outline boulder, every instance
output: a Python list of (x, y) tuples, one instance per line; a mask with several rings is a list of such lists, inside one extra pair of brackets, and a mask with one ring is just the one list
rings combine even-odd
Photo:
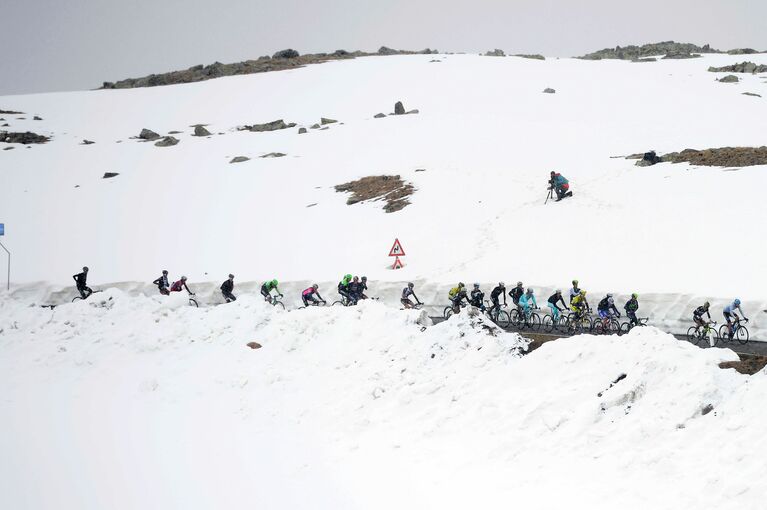
[(538, 54), (516, 54), (512, 56), (519, 57), (529, 59), (541, 60), (545, 60), (545, 56)]
[(81, 145), (88, 145), (93, 144), (96, 142), (86, 139), (84, 139), (81, 143)]
[(399, 101), (395, 103), (394, 112), (395, 115), (402, 115), (406, 113), (403, 103)]
[(42, 118), (38, 116), (34, 116), (33, 119), (33, 120), (37, 121), (41, 121), (43, 120)]
[(296, 58), (300, 56), (296, 50), (290, 49), (287, 49), (276, 52), (272, 57), (274, 59), (287, 59)]
[(158, 139), (162, 137), (157, 133), (153, 131), (146, 128), (143, 128), (138, 136), (138, 138), (146, 141), (153, 141)]
[(389, 48), (385, 46), (381, 46), (383, 47), (380, 47), (377, 53), (380, 55), (395, 55), (399, 53), (401, 53), (397, 50), (396, 50)]
[(339, 122), (338, 121), (333, 119), (323, 117), (322, 119), (321, 117), (321, 125), (325, 125), (335, 123)]
[(311, 127), (310, 125), (310, 129), (319, 129), (320, 127), (320, 125), (315, 123)]
[(300, 127), (298, 131), (298, 134), (303, 134), (307, 133), (307, 129), (304, 127)]
[(161, 139), (153, 144), (158, 147), (168, 147), (173, 146), (179, 143), (179, 140), (172, 136), (166, 136)]
[(374, 115), (374, 118), (382, 118), (386, 117), (386, 115), (382, 113), (376, 113), (378, 114)]
[(211, 133), (202, 125), (195, 125), (194, 130), (193, 136), (201, 137), (210, 136), (211, 136)]
[(744, 62), (722, 67), (709, 67), (708, 72), (718, 72), (741, 73), (762, 73), (767, 72), (767, 65), (758, 65), (752, 62), (748, 61)]
[(262, 124), (247, 125), (237, 129), (243, 130), (247, 130), (253, 132), (263, 132), (279, 130), (294, 127), (297, 125), (294, 123), (286, 123), (281, 119)]
[(262, 346), (260, 343), (253, 341), (246, 344), (246, 345), (252, 349), (258, 349), (262, 347)]
[(102, 178), (104, 179), (116, 177), (120, 173), (112, 172), (105, 172)]
[(737, 76), (733, 75), (727, 75), (727, 76), (720, 78), (718, 81), (722, 83), (737, 83), (739, 82), (739, 78)]
[(543, 92), (543, 93), (550, 94), (554, 94), (556, 92), (555, 89), (551, 88), (545, 88)]
[(414, 110), (407, 111), (406, 114), (419, 114), (419, 110), (417, 109), (412, 109)]
[(4, 151), (12, 150), (16, 148), (12, 146), (7, 147), (3, 148)]
[(750, 92), (744, 92), (741, 94), (748, 96), (759, 97), (763, 97), (759, 94)]
[(247, 161), (251, 159), (249, 157), (241, 156), (236, 156), (238, 157), (234, 157), (230, 162), (230, 164), (235, 163), (239, 163)]
[(263, 158), (278, 158), (286, 156), (286, 154), (278, 152), (271, 152), (260, 157)]
[(31, 132), (14, 132), (0, 131), (0, 142), (13, 143), (17, 143), (26, 145), (33, 144), (42, 144), (51, 141), (49, 137)]
[(484, 56), (491, 56), (504, 57), (505, 55), (504, 51), (500, 49), (494, 49), (494, 50), (486, 52)]

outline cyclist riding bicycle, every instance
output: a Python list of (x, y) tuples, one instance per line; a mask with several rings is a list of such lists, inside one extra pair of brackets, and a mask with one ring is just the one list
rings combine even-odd
[(590, 311), (590, 307), (587, 301), (586, 296), (587, 292), (584, 290), (580, 290), (578, 294), (572, 299), (571, 304), (572, 310), (576, 313), (576, 317), (580, 318), (586, 313)]
[(748, 319), (745, 315), (740, 306), (741, 304), (741, 300), (736, 298), (733, 302), (724, 308), (723, 313), (728, 325), (730, 340), (734, 336), (735, 330), (735, 326), (740, 319), (735, 310), (739, 311), (743, 315), (743, 319), (747, 321)]
[(484, 299), (484, 293), (480, 289), (479, 283), (474, 283), (473, 288), (470, 295), (469, 303), (473, 306), (485, 312)]
[(624, 306), (624, 309), (628, 318), (630, 319), (630, 323), (633, 327), (639, 324), (639, 322), (636, 313), (639, 307), (638, 302), (638, 293), (632, 293), (631, 298)]
[(179, 292), (184, 289), (191, 295), (195, 295), (189, 288), (186, 283), (187, 279), (187, 276), (182, 276), (181, 279), (173, 283), (169, 290), (172, 292)]
[(233, 295), (234, 281), (234, 274), (229, 274), (227, 280), (223, 282), (220, 288), (225, 299), (227, 303), (234, 301), (236, 301), (236, 297)]
[(338, 292), (347, 302), (351, 302), (352, 300), (349, 294), (348, 289), (349, 284), (352, 280), (352, 274), (346, 274), (338, 285)]
[(561, 302), (564, 309), (569, 309), (565, 303), (562, 297), (562, 290), (556, 290), (555, 293), (550, 296), (547, 303), (549, 308), (551, 309), (553, 320), (556, 321), (560, 318), (560, 312), (564, 310), (558, 307), (558, 303)]
[(273, 298), (271, 294), (272, 290), (276, 291), (278, 297), (283, 297), (278, 288), (278, 282), (275, 278), (274, 280), (267, 281), (262, 284), (260, 291), (265, 300), (269, 302), (270, 304), (273, 303)]
[(456, 313), (460, 312), (461, 304), (465, 299), (468, 303), (468, 299), (466, 291), (465, 286), (461, 281), (457, 286), (451, 289), (448, 294), (449, 298), (451, 302), (452, 306)]
[(82, 272), (72, 276), (76, 283), (76, 288), (79, 292), (82, 298), (85, 299), (90, 296), (93, 292), (87, 285), (87, 276), (89, 269), (87, 266), (83, 268)]
[(509, 295), (512, 299), (513, 303), (519, 308), (520, 307), (519, 302), (520, 298), (524, 295), (524, 290), (523, 283), (520, 281), (518, 281), (516, 287), (509, 291)]
[(598, 304), (598, 313), (600, 318), (604, 320), (610, 318), (614, 315), (620, 318), (620, 314), (615, 306), (613, 296), (610, 292)]
[(497, 311), (500, 307), (499, 297), (502, 295), (503, 297), (503, 303), (506, 307), (506, 290), (504, 282), (499, 282), (497, 286), (493, 289), (490, 295), (491, 300), (493, 304), (491, 308), (491, 312)]
[(352, 281), (348, 285), (348, 293), (352, 300), (352, 304), (356, 305), (361, 298), (362, 292), (362, 285), (360, 281), (358, 276), (354, 276)]
[(534, 296), (534, 292), (532, 288), (527, 288), (526, 293), (519, 298), (518, 305), (522, 310), (526, 318), (532, 308), (537, 308), (537, 304)]
[(709, 323), (702, 318), (703, 314), (707, 315), (709, 321), (711, 321), (710, 311), (709, 313), (710, 304), (707, 300), (704, 304), (696, 308), (693, 313), (693, 320), (696, 325), (696, 333), (700, 328), (704, 328)]
[(152, 284), (157, 286), (159, 291), (163, 295), (169, 295), (169, 290), (168, 271), (163, 269), (162, 275), (153, 281)]
[[(317, 305), (321, 302), (325, 303), (325, 301), (318, 292), (318, 284), (315, 283), (310, 287), (303, 291), (301, 296), (304, 306)], [(316, 294), (317, 298), (314, 297)]]
[[(415, 294), (414, 291), (414, 284), (411, 282), (409, 282), (402, 292), (401, 297), (401, 302), (406, 309), (409, 309), (418, 304), (422, 304)], [(411, 294), (415, 299), (417, 303), (413, 303), (410, 299)]]
[(573, 280), (572, 283), (573, 287), (570, 289), (569, 294), (569, 299), (570, 303), (572, 303), (574, 298), (580, 294), (581, 290), (578, 286), (578, 280)]
[(360, 282), (360, 287), (358, 299), (368, 299), (368, 297), (363, 293), (368, 289), (367, 282), (367, 278), (366, 276), (362, 276)]

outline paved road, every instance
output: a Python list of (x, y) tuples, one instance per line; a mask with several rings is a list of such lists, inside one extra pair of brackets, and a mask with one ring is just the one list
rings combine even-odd
[[(718, 342), (717, 348), (729, 348), (735, 352), (742, 355), (756, 356), (767, 356), (767, 342), (757, 341), (751, 338), (747, 344), (741, 344), (737, 342)], [(520, 331), (513, 327), (509, 327), (504, 330), (511, 332), (518, 332), (524, 337), (533, 340), (540, 345), (541, 343), (567, 337), (567, 335), (556, 334), (541, 332), (534, 332), (527, 330)], [(686, 335), (673, 334), (678, 340), (687, 342)], [(446, 320), (442, 317), (430, 317), (435, 324)], [(701, 348), (710, 348), (706, 342), (705, 346), (702, 341), (698, 346)]]

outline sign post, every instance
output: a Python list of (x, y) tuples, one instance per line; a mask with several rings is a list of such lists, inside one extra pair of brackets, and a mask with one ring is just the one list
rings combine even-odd
[(399, 269), (405, 266), (404, 265), (399, 256), (405, 256), (405, 252), (398, 238), (395, 238), (395, 241), (390, 251), (389, 256), (395, 256), (395, 261), (391, 269)]
[[(9, 292), (10, 286), (10, 272), (11, 254), (7, 248), (0, 242), (0, 247), (6, 252), (8, 257), (7, 272), (7, 289)], [(0, 236), (4, 236), (4, 223), (0, 223)]]

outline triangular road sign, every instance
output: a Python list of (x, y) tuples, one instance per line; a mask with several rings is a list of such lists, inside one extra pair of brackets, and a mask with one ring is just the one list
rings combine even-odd
[(389, 256), (395, 256), (397, 257), (406, 255), (399, 240), (395, 238), (395, 241), (390, 251)]
[(397, 256), (394, 263), (392, 267), (392, 269), (399, 269), (404, 267), (404, 265), (398, 256)]

